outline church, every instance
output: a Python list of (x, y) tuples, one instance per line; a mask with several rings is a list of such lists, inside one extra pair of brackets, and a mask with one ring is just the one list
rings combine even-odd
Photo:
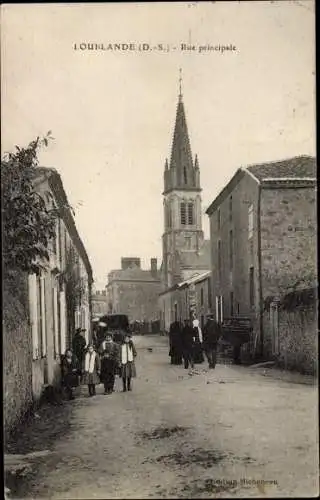
[(171, 323), (176, 320), (183, 320), (190, 316), (189, 308), (181, 307), (181, 294), (179, 284), (192, 277), (208, 272), (210, 268), (210, 240), (205, 240), (202, 225), (202, 215), (200, 175), (199, 161), (196, 154), (193, 159), (188, 131), (184, 104), (182, 96), (180, 78), (180, 91), (178, 100), (170, 160), (165, 159), (164, 176), (163, 205), (164, 209), (164, 229), (162, 239), (162, 260), (161, 273), (162, 291), (159, 296), (160, 318), (162, 329), (168, 331)]

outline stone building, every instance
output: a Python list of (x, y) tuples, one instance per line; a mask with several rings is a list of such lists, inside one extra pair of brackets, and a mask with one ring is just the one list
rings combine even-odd
[(157, 267), (157, 258), (152, 258), (150, 262), (150, 270), (145, 270), (141, 268), (141, 262), (140, 258), (134, 257), (123, 257), (121, 260), (121, 269), (111, 271), (108, 276), (108, 284), (106, 285), (107, 293), (107, 299), (109, 306), (109, 313), (127, 314), (131, 323), (136, 321), (146, 323), (154, 322), (159, 320), (159, 316), (158, 299), (161, 288), (160, 274)]
[(207, 271), (207, 272), (196, 274), (184, 281), (176, 284), (169, 291), (164, 293), (170, 294), (171, 302), (173, 305), (173, 312), (172, 321), (182, 321), (185, 319), (190, 317), (190, 313), (199, 319), (201, 328), (203, 328), (206, 321), (206, 315), (212, 313), (211, 286), (211, 271)]
[(163, 201), (164, 213), (164, 230), (162, 238), (163, 253), (161, 270), (162, 276), (162, 292), (159, 300), (160, 304), (162, 328), (167, 331), (176, 314), (173, 290), (175, 285), (191, 277), (196, 273), (200, 273), (208, 271), (210, 267), (210, 242), (205, 240), (202, 225), (201, 191), (199, 162), (197, 154), (193, 160), (190, 144), (183, 100), (180, 92), (176, 114), (170, 161), (165, 160)]
[(18, 272), (14, 280), (6, 288), (4, 298), (5, 319), (4, 324), (4, 416), (6, 433), (12, 429), (34, 401), (38, 400), (46, 386), (58, 384), (60, 380), (60, 366), (61, 356), (70, 345), (75, 328), (80, 326), (86, 328), (87, 341), (90, 335), (92, 270), (86, 251), (78, 233), (59, 174), (55, 169), (38, 168), (34, 184), (35, 189), (45, 201), (48, 208), (57, 207), (59, 214), (56, 225), (56, 237), (51, 241), (48, 249), (50, 259), (45, 270), (38, 276), (34, 274), (25, 276)]
[(216, 318), (221, 322), (225, 316), (242, 315), (251, 316), (254, 327), (254, 333), (249, 350), (268, 356), (273, 350), (274, 338), (267, 334), (263, 318), (263, 312), (267, 298), (284, 295), (292, 288), (303, 288), (311, 285), (316, 276), (316, 160), (308, 156), (300, 156), (280, 161), (239, 168), (233, 177), (212, 203), (207, 211), (210, 221), (212, 276), (212, 293)]
[(92, 295), (92, 315), (95, 316), (106, 314), (110, 311), (110, 304), (108, 304), (107, 294), (106, 290), (96, 290)]

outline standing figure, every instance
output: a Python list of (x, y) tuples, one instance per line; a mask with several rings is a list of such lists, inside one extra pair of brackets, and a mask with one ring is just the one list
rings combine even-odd
[(203, 330), (203, 340), (204, 348), (209, 365), (209, 369), (210, 368), (214, 369), (216, 365), (217, 352), (218, 342), (222, 334), (220, 324), (210, 315), (209, 315), (206, 323)]
[(61, 365), (62, 379), (62, 384), (65, 390), (68, 399), (70, 400), (74, 399), (73, 392), (73, 388), (78, 386), (79, 382), (80, 366), (77, 357), (73, 354), (71, 349), (67, 349), (63, 357)]
[(131, 338), (130, 334), (126, 333), (124, 337), (123, 341), (120, 347), (120, 374), (122, 378), (123, 384), (123, 392), (130, 391), (132, 390), (131, 379), (136, 377), (136, 370), (135, 366), (134, 359), (137, 355), (136, 350)]
[(94, 345), (90, 344), (89, 343), (87, 351), (84, 358), (84, 374), (83, 383), (88, 385), (89, 396), (93, 396), (96, 395), (96, 385), (100, 383), (100, 358), (98, 354), (94, 349)]
[(115, 377), (117, 368), (119, 363), (119, 348), (117, 344), (113, 341), (111, 334), (107, 333), (105, 339), (102, 343), (100, 348), (101, 356), (101, 380), (104, 385), (104, 394), (111, 394), (114, 390)]
[(184, 362), (184, 368), (187, 369), (189, 368), (189, 364), (193, 370), (194, 366), (193, 352), (195, 339), (194, 336), (194, 331), (190, 323), (190, 320), (186, 319), (181, 334), (182, 346), (182, 350)]
[(194, 350), (194, 363), (199, 364), (203, 363), (204, 362), (202, 338), (202, 332), (199, 324), (199, 320), (195, 317), (194, 317), (193, 321), (194, 339), (195, 337)]
[(180, 324), (177, 320), (170, 325), (169, 338), (170, 346), (169, 355), (171, 358), (171, 364), (177, 365), (181, 365), (182, 363), (182, 354), (181, 333), (181, 329)]
[(72, 341), (72, 349), (74, 353), (78, 360), (80, 366), (81, 368), (83, 364), (83, 360), (85, 352), (86, 345), (86, 341), (83, 335), (86, 330), (85, 329), (77, 328), (74, 337)]

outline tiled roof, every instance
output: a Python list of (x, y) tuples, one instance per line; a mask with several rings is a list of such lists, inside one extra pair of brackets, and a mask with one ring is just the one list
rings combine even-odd
[(181, 267), (183, 268), (206, 269), (210, 269), (210, 240), (205, 240), (202, 247), (200, 248), (199, 252), (181, 252), (180, 257)]
[(273, 179), (288, 178), (316, 178), (316, 159), (313, 157), (304, 155), (306, 156), (299, 156), (279, 161), (248, 166), (246, 169), (256, 177), (260, 181), (267, 179), (275, 178)]
[(206, 211), (206, 212), (210, 217), (213, 213), (230, 194), (242, 178), (246, 175), (253, 175), (259, 183), (264, 183), (267, 178), (269, 183), (274, 182), (279, 182), (283, 179), (292, 179), (300, 182), (305, 181), (309, 183), (311, 178), (316, 178), (316, 158), (306, 155), (302, 155), (278, 161), (251, 165), (239, 168), (228, 183), (225, 186), (211, 204)]

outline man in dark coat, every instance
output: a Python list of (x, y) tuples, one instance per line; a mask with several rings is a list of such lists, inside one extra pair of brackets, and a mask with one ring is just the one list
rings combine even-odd
[(82, 333), (86, 331), (85, 330), (80, 328), (77, 328), (75, 335), (72, 341), (72, 348), (73, 352), (77, 358), (79, 363), (80, 367), (82, 367), (85, 351), (86, 345), (86, 341)]
[(203, 345), (210, 368), (214, 369), (216, 365), (217, 352), (218, 342), (220, 337), (222, 333), (221, 328), (219, 324), (212, 316), (208, 316), (207, 321), (203, 329)]
[(182, 357), (181, 334), (181, 330), (180, 325), (178, 321), (174, 321), (170, 326), (169, 336), (170, 346), (169, 356), (171, 357), (171, 364), (180, 365), (182, 364)]
[(185, 369), (188, 369), (189, 365), (193, 370), (194, 366), (193, 352), (195, 339), (194, 336), (194, 332), (193, 328), (190, 323), (190, 320), (185, 320), (185, 323), (181, 333), (182, 346), (182, 350), (184, 362)]

